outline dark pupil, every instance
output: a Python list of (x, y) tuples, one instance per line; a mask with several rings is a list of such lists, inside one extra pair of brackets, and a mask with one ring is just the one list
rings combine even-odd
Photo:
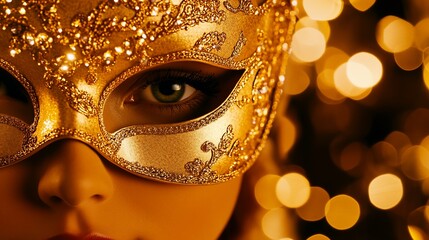
[(184, 83), (176, 82), (162, 82), (154, 84), (151, 85), (151, 89), (152, 93), (156, 100), (163, 103), (170, 103), (177, 102), (183, 97), (185, 90), (185, 85)]

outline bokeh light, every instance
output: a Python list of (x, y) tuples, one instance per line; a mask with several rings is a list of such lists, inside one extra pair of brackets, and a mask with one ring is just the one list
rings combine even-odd
[[(425, 179), (422, 184), (421, 189), (422, 189), (422, 193), (425, 195), (429, 195), (429, 179)], [(428, 217), (428, 221), (429, 223), (429, 219)]]
[(276, 193), (279, 200), (284, 206), (291, 208), (297, 208), (305, 204), (308, 199), (310, 195), (310, 185), (308, 180), (302, 175), (298, 173), (289, 173), (282, 176), (279, 180), (276, 186)]
[(427, 240), (428, 238), (427, 234), (422, 230), (419, 228), (415, 226), (409, 225), (408, 228), (408, 230), (410, 234), (412, 239), (415, 240)]
[(331, 33), (331, 29), (328, 21), (319, 21), (309, 18), (311, 17), (306, 16), (304, 17), (299, 19), (299, 20), (296, 25), (295, 29), (297, 30), (308, 27), (313, 28), (321, 32), (324, 36), (326, 41), (328, 41)]
[(425, 51), (429, 46), (429, 18), (426, 18), (421, 20), (416, 24), (415, 29), (415, 44), (417, 48), (421, 51)]
[(427, 63), (424, 64), (423, 73), (423, 77), (424, 83), (427, 89), (429, 89), (429, 64)]
[(357, 86), (352, 82), (351, 81), (348, 74), (347, 73), (347, 63), (344, 63), (337, 68), (334, 73), (334, 80), (335, 86), (338, 91), (345, 96), (355, 100), (359, 100), (363, 99), (370, 94), (370, 93), (372, 89), (370, 88), (362, 88)]
[(414, 42), (414, 26), (408, 22), (402, 19), (395, 16), (387, 16), (380, 21), (377, 27), (377, 40), (380, 46), (386, 51), (394, 53), (404, 51), (412, 46)]
[(405, 150), (401, 157), (401, 166), (402, 170), (407, 177), (413, 180), (422, 180), (429, 177), (429, 150), (421, 146), (418, 145), (407, 148), (409, 149)]
[(425, 239), (423, 240), (429, 239), (429, 223), (426, 216), (428, 207), (429, 206), (426, 205), (419, 207), (410, 213), (407, 220), (408, 224), (408, 228), (409, 232), (413, 239)]
[(312, 236), (308, 238), (306, 239), (308, 240), (330, 240), (328, 237), (322, 234), (316, 234)]
[(369, 186), (368, 192), (369, 198), (372, 204), (378, 208), (385, 210), (395, 207), (399, 203), (403, 196), (403, 188), (402, 181), (396, 175), (390, 174), (384, 174), (379, 176), (372, 180)]
[(423, 61), (423, 55), (421, 51), (415, 47), (411, 47), (401, 52), (398, 52), (394, 53), (394, 57), (395, 61), (400, 68), (407, 71), (411, 71), (416, 69), (420, 67), (422, 65)]
[(349, 56), (345, 53), (339, 49), (334, 47), (328, 47), (325, 53), (315, 64), (316, 69), (318, 73), (317, 80), (317, 87), (321, 94), (328, 99), (333, 101), (337, 103), (342, 101), (346, 97), (338, 91), (335, 85), (334, 75), (337, 68), (348, 60)]
[(306, 71), (303, 70), (299, 68), (296, 68), (289, 70), (286, 76), (285, 85), (285, 94), (292, 95), (296, 95), (301, 93), (306, 90), (310, 83), (310, 79)]
[(255, 197), (257, 201), (263, 208), (268, 209), (278, 208), (282, 206), (282, 204), (277, 200), (276, 193), (276, 185), (278, 181), (280, 178), (280, 176), (272, 174), (268, 174), (259, 179), (255, 186)]
[(429, 135), (425, 137), (425, 139), (424, 137), (420, 143), (420, 146), (425, 147), (428, 151), (429, 149)]
[(429, 125), (427, 124), (429, 121), (429, 109), (425, 108), (418, 108), (411, 111), (407, 114), (406, 113), (404, 121), (405, 120), (403, 129), (412, 142), (418, 143), (419, 142), (426, 137), (429, 132)]
[(328, 202), (330, 198), (328, 193), (323, 188), (319, 187), (311, 187), (310, 196), (307, 202), (302, 206), (296, 209), (298, 216), (307, 221), (317, 221), (325, 217), (325, 206), (327, 202)]
[[(292, 44), (284, 93), (289, 97), (286, 104), (281, 106), (270, 146), (272, 154), (266, 156), (281, 164), (281, 172), (258, 182), (255, 192), (256, 200), (265, 213), (275, 209), (289, 210), (298, 227), (297, 238), (290, 234), (281, 238), (320, 240), (333, 239), (381, 239), (404, 240), (429, 239), (429, 160), (429, 2), (424, 0), (397, 1), (381, 0), (298, 0), (299, 18)], [(296, 173), (301, 180), (295, 182), (285, 176)], [(276, 185), (275, 198), (273, 191), (274, 181)], [(300, 187), (309, 193), (299, 192)], [(260, 237), (248, 239), (266, 239)]]
[(370, 53), (365, 52), (361, 52), (352, 56), (347, 63), (347, 74), (348, 78), (352, 84), (359, 88), (370, 88), (375, 86), (381, 80), (383, 69), (382, 65), (379, 59)]
[(334, 101), (339, 102), (345, 98), (345, 96), (338, 91), (335, 85), (334, 76), (335, 73), (334, 70), (328, 69), (320, 73), (317, 78), (317, 82), (318, 90), (327, 98)]
[(287, 232), (285, 226), (286, 226), (291, 223), (290, 220), (289, 215), (286, 209), (282, 208), (276, 208), (269, 211), (263, 216), (262, 221), (262, 229), (265, 235), (269, 237), (271, 239), (277, 239), (287, 237)]
[[(313, 62), (320, 58), (323, 54), (325, 52), (326, 42), (324, 35), (318, 30), (310, 27), (306, 27), (296, 31), (293, 37), (292, 42), (292, 50), (293, 48), (292, 56), (303, 62)], [(307, 41), (308, 39), (312, 39), (312, 41)]]
[(393, 167), (399, 166), (400, 162), (400, 158), (399, 158), (397, 149), (390, 143), (385, 141), (380, 141), (373, 145), (372, 148), (374, 156), (374, 160), (383, 164)]
[(407, 149), (411, 146), (411, 142), (408, 136), (404, 133), (400, 131), (391, 131), (393, 132), (389, 133), (385, 139), (386, 142), (390, 144), (400, 153)]
[(353, 198), (347, 195), (337, 195), (329, 200), (325, 208), (325, 214), (327, 222), (334, 228), (339, 230), (343, 230), (348, 229), (354, 226), (358, 220), (360, 216), (360, 210), (359, 203)]
[(295, 124), (288, 118), (283, 116), (279, 116), (277, 119), (278, 133), (278, 142), (280, 143), (278, 147), (278, 153), (282, 158), (286, 158), (287, 155), (290, 150), (293, 146), (296, 140), (296, 137), (297, 133)]
[(350, 0), (350, 4), (356, 9), (363, 12), (367, 10), (371, 7), (372, 7), (376, 0)]
[(350, 56), (340, 49), (331, 46), (326, 48), (324, 55), (315, 63), (315, 67), (317, 72), (320, 73), (326, 70), (334, 70), (338, 68), (339, 66), (348, 61), (349, 57)]
[(303, 0), (303, 6), (305, 10), (309, 17), (315, 20), (319, 20), (324, 21), (331, 20), (337, 18), (343, 10), (343, 6), (344, 4), (342, 0)]

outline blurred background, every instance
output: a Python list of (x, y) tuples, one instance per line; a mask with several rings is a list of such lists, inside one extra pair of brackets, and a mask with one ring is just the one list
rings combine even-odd
[(285, 92), (288, 97), (279, 110), (279, 115), (266, 150), (260, 158), (272, 159), (282, 168), (278, 171), (272, 169), (254, 179), (253, 198), (261, 210), (257, 214), (259, 228), (247, 232), (250, 239), (255, 239), (362, 240), (383, 239), (402, 240), (429, 240), (429, 206), (427, 201), (429, 192), (429, 0), (298, 0), (299, 18), (292, 44), (293, 53), (289, 61)]

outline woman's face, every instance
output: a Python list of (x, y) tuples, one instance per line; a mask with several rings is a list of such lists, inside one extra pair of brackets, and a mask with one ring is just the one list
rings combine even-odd
[[(240, 177), (226, 183), (203, 186), (186, 186), (175, 184), (162, 183), (144, 179), (122, 170), (105, 160), (99, 153), (83, 142), (66, 138), (51, 143), (32, 156), (14, 165), (0, 169), (0, 239), (70, 239), (65, 236), (81, 237), (95, 235), (104, 236), (114, 239), (216, 239), (224, 228), (233, 210), (241, 182)], [(140, 73), (124, 82), (106, 102), (104, 113), (106, 128), (113, 132), (125, 126), (142, 123), (166, 123), (182, 121), (195, 115), (203, 114), (224, 100), (240, 75), (237, 71), (223, 69), (200, 63), (183, 62), (163, 65)], [(0, 112), (16, 117), (31, 123), (33, 115), (33, 110), (24, 90), (12, 76), (2, 69), (0, 81)], [(194, 81), (204, 81), (205, 85), (217, 89), (204, 89)], [(199, 74), (199, 78), (188, 76)], [(169, 99), (169, 104), (161, 102)], [(224, 84), (218, 83), (221, 78)]]
[[(72, 138), (64, 138), (50, 143), (35, 154), (15, 164), (0, 169), (0, 239), (170, 239), (216, 239), (221, 233), (232, 213), (240, 187), (241, 177), (223, 183), (203, 186), (190, 186), (158, 182), (138, 177), (121, 169), (109, 162), (88, 144)], [(155, 82), (147, 85), (144, 77), (131, 78), (118, 88), (106, 103), (104, 114), (106, 128), (113, 132), (125, 126), (155, 121), (165, 123), (181, 121), (205, 113), (224, 100), (236, 82), (240, 72), (222, 69), (202, 63), (167, 64), (137, 75), (151, 78)], [(34, 116), (30, 101), (16, 79), (3, 70), (0, 73), (0, 113), (16, 117), (30, 124)], [(193, 86), (183, 77), (173, 83), (158, 78), (172, 73), (182, 76), (187, 76), (192, 73), (211, 77), (203, 83), (216, 88), (216, 92), (208, 94), (197, 86)], [(175, 100), (167, 105), (160, 103), (158, 98)], [(7, 145), (13, 136), (0, 140), (0, 144)], [(225, 83), (220, 86), (216, 83), (220, 79)], [(184, 95), (178, 99), (177, 94)], [(144, 110), (150, 108), (149, 114)], [(157, 80), (162, 80), (163, 86)], [(166, 107), (172, 110), (165, 111)]]
[(207, 1), (142, 1), (110, 0), (88, 1), (81, 0), (48, 2), (37, 0), (31, 3), (15, 0), (0, 2), (0, 38), (0, 239), (216, 239), (225, 227), (233, 210), (241, 184), (241, 176), (255, 160), (273, 120), (284, 73), (283, 63), (288, 55), (289, 38), (282, 35), (291, 33), (294, 17), (288, 1), (275, 1), (260, 6), (249, 0)]
[[(114, 239), (216, 239), (226, 225), (234, 206), (240, 186), (240, 178), (220, 184), (203, 186), (185, 186), (155, 182), (132, 175), (107, 162), (103, 158), (84, 143), (73, 140), (61, 140), (50, 145), (35, 155), (15, 165), (0, 169), (0, 239), (78, 239), (91, 234), (95, 234)], [(68, 238), (62, 234), (71, 235)]]

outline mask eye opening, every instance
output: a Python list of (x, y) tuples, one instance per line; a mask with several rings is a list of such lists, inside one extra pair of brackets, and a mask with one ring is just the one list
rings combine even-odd
[[(146, 69), (141, 72), (135, 73), (123, 78), (124, 80), (108, 93), (103, 104), (103, 113), (102, 120), (105, 130), (111, 134), (121, 129), (133, 126), (156, 126), (161, 127), (171, 125), (183, 125), (210, 114), (224, 104), (232, 93), (240, 80), (244, 74), (245, 69), (236, 70), (215, 66), (210, 64), (192, 61), (182, 61), (160, 65), (152, 69)], [(151, 85), (157, 84), (164, 81), (164, 79), (168, 79), (181, 82), (196, 91), (183, 101), (175, 103), (165, 103), (145, 101), (142, 97), (132, 95), (141, 88), (147, 94), (151, 89)], [(175, 86), (167, 81), (168, 86)], [(148, 112), (152, 114), (146, 116)], [(116, 116), (122, 116), (120, 119)]]
[(8, 63), (0, 59), (0, 114), (15, 118), (21, 120), (29, 125), (35, 122), (37, 114), (36, 111), (36, 96), (32, 86), (18, 71), (18, 70)]

